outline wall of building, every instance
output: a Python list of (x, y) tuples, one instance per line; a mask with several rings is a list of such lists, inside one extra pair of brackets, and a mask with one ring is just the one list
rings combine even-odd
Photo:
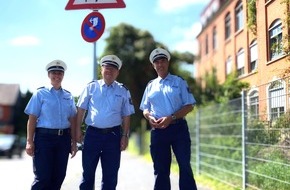
[[(243, 6), (243, 28), (235, 33), (235, 8), (238, 1), (223, 1), (219, 10), (205, 26), (197, 38), (200, 45), (199, 60), (195, 62), (196, 73), (195, 74), (196, 78), (202, 79), (207, 71), (209, 74), (214, 66), (217, 70), (217, 77), (219, 82), (222, 83), (226, 80), (226, 60), (230, 55), (232, 59), (232, 70), (237, 70), (237, 59), (236, 61), (237, 54), (240, 48), (243, 48), (245, 53), (245, 74), (239, 77), (240, 80), (250, 83), (250, 86), (254, 87), (268, 82), (278, 78), (288, 66), (289, 67), (285, 56), (282, 56), (275, 60), (269, 60), (269, 38), (268, 31), (271, 24), (278, 18), (284, 21), (285, 19), (285, 3), (280, 3), (284, 0), (261, 0), (257, 1), (257, 35), (253, 35), (247, 27), (247, 0), (242, 0)], [(258, 50), (258, 68), (254, 71), (250, 73), (250, 47), (251, 42), (257, 38)], [(231, 21), (231, 36), (225, 41), (225, 18), (227, 13), (230, 13)], [(217, 48), (215, 51), (212, 46), (213, 32), (215, 26), (217, 33)], [(283, 35), (288, 33), (287, 27), (283, 27)], [(206, 53), (206, 38), (208, 38), (208, 53)]]

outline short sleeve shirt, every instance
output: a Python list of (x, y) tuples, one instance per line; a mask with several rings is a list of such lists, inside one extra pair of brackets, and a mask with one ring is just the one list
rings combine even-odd
[(197, 103), (193, 95), (190, 91), (187, 82), (179, 76), (169, 74), (163, 80), (160, 76), (150, 82), (149, 82), (144, 92), (140, 106), (140, 109), (143, 111), (147, 109), (155, 118), (159, 118), (170, 115), (174, 113), (186, 105), (193, 105)]
[(77, 106), (88, 111), (85, 120), (85, 124), (100, 128), (107, 128), (123, 124), (122, 123), (122, 119), (124, 116), (128, 116), (135, 113), (133, 104), (132, 103), (131, 96), (129, 90), (122, 84), (116, 81), (115, 81), (110, 85), (105, 84), (104, 79), (99, 79), (101, 80), (96, 80), (88, 84), (82, 92), (78, 101)]
[(69, 120), (72, 116), (73, 118), (76, 114), (76, 108), (75, 104), (74, 99), (71, 93), (63, 89), (56, 90), (52, 87), (44, 87), (40, 88), (33, 94), (24, 111), (28, 115), (33, 115), (37, 117), (37, 123), (36, 127), (40, 127), (54, 129), (63, 129), (68, 128), (72, 125)]

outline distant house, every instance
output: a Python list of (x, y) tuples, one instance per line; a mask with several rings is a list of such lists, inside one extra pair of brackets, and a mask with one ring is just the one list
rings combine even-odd
[(15, 126), (17, 115), (20, 112), (15, 111), (19, 108), (21, 99), (21, 95), (20, 88), (19, 84), (1, 84), (0, 82), (0, 133), (4, 133), (9, 134), (14, 133), (14, 131), (17, 126)]

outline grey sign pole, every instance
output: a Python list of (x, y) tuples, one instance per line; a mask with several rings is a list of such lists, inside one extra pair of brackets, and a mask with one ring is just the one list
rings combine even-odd
[(96, 41), (92, 44), (94, 44), (93, 53), (93, 79), (96, 80), (98, 79), (98, 75), (97, 77), (98, 73), (98, 67), (97, 63), (98, 65), (97, 60), (97, 49), (96, 44), (97, 46)]

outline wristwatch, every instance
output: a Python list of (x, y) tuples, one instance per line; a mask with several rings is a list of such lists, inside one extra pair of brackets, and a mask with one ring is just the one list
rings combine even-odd
[(129, 133), (123, 133), (122, 136), (128, 138), (129, 138)]
[(172, 114), (171, 116), (172, 120), (176, 120), (176, 115)]

